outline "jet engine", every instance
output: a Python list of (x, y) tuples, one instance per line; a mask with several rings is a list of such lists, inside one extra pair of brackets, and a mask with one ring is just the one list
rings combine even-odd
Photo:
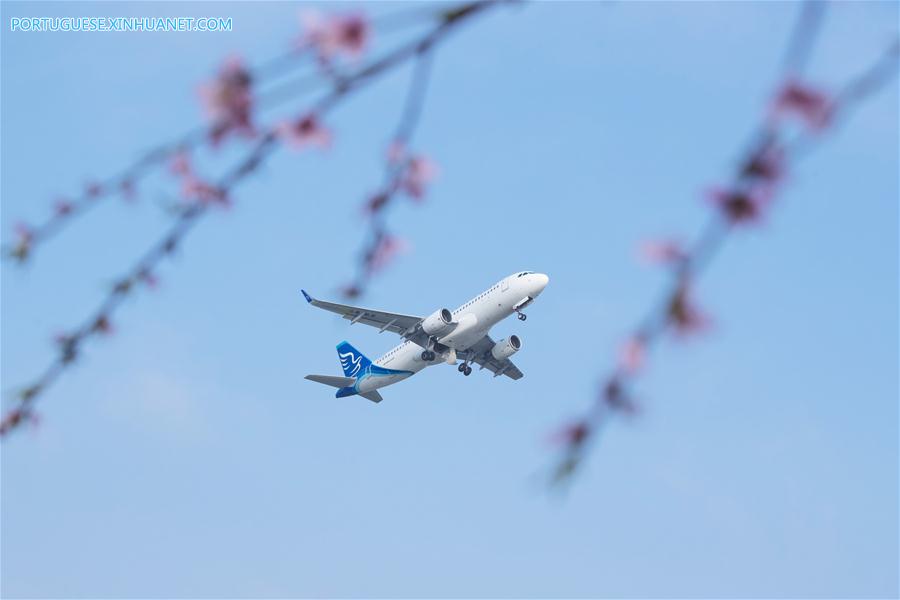
[(453, 330), (453, 317), (451, 311), (446, 308), (441, 308), (423, 320), (422, 328), (427, 335), (439, 337)]
[(521, 341), (519, 337), (515, 335), (512, 335), (507, 338), (503, 338), (495, 343), (491, 350), (491, 354), (495, 359), (500, 360), (508, 358), (521, 349)]

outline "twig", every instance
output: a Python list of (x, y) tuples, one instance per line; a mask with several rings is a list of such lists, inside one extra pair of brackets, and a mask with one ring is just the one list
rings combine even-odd
[[(583, 416), (561, 430), (554, 438), (563, 444), (561, 455), (553, 470), (550, 483), (558, 484), (569, 481), (587, 455), (592, 444), (614, 415), (634, 415), (639, 410), (631, 390), (648, 352), (667, 334), (687, 334), (701, 329), (706, 321), (690, 296), (694, 284), (714, 258), (719, 255), (726, 241), (742, 226), (752, 223), (768, 209), (787, 167), (795, 163), (813, 147), (822, 143), (825, 130), (834, 131), (840, 119), (846, 118), (851, 110), (890, 81), (897, 73), (898, 44), (894, 43), (875, 63), (847, 84), (830, 99), (818, 92), (799, 83), (798, 78), (808, 58), (821, 21), (823, 5), (819, 2), (809, 2), (804, 8), (792, 37), (784, 66), (785, 84), (776, 91), (772, 113), (762, 120), (728, 185), (714, 195), (715, 211), (688, 250), (668, 243), (664, 252), (656, 252), (656, 258), (672, 267), (672, 281), (626, 341), (620, 361), (604, 378), (595, 401)], [(792, 138), (779, 110), (791, 112), (805, 122), (806, 128)]]
[(421, 173), (423, 157), (410, 155), (409, 148), (412, 137), (419, 123), (433, 63), (431, 48), (427, 47), (417, 56), (405, 103), (399, 120), (392, 137), (385, 161), (384, 179), (380, 189), (370, 196), (364, 208), (369, 218), (369, 225), (365, 243), (361, 252), (356, 275), (352, 283), (344, 287), (343, 292), (346, 297), (353, 298), (363, 294), (372, 276), (390, 259), (392, 254), (402, 248), (402, 243), (388, 232), (386, 226), (388, 208), (397, 194), (404, 189), (415, 194), (424, 191), (425, 181), (421, 181), (421, 186), (411, 188), (410, 184), (417, 186), (416, 173)]
[[(17, 393), (14, 407), (6, 412), (0, 424), (0, 436), (5, 437), (12, 431), (35, 418), (34, 403), (75, 362), (86, 340), (110, 332), (113, 316), (126, 297), (135, 292), (138, 286), (151, 281), (158, 266), (181, 245), (188, 234), (213, 207), (228, 202), (236, 186), (256, 170), (276, 148), (281, 140), (279, 129), (273, 126), (259, 137), (245, 157), (213, 185), (205, 185), (198, 200), (181, 211), (165, 234), (149, 248), (139, 260), (119, 278), (95, 310), (78, 326), (58, 338), (58, 352), (56, 357), (41, 374)], [(350, 95), (407, 60), (427, 53), (455, 29), (494, 3), (489, 1), (480, 1), (462, 5), (445, 14), (442, 20), (422, 37), (393, 51), (363, 67), (341, 80), (330, 92), (313, 104), (308, 114), (324, 115)]]
[[(133, 162), (118, 172), (104, 179), (88, 183), (79, 195), (58, 198), (53, 211), (47, 219), (34, 225), (20, 224), (17, 228), (17, 240), (0, 247), (0, 255), (12, 258), (21, 263), (32, 257), (37, 247), (55, 236), (108, 199), (118, 195), (132, 197), (142, 179), (155, 168), (164, 163), (177, 153), (189, 151), (214, 137), (226, 125), (220, 121), (214, 121), (210, 124), (196, 127), (166, 143), (161, 144), (142, 154)], [(258, 92), (256, 102), (258, 111), (269, 110), (303, 95), (334, 84), (319, 72), (312, 72), (295, 78)], [(295, 48), (245, 71), (255, 89), (259, 87), (267, 80), (279, 78), (295, 68), (312, 55), (308, 48)], [(458, 8), (439, 10), (417, 7), (381, 15), (372, 20), (383, 33), (441, 18)], [(483, 3), (470, 3), (459, 6), (464, 7)]]

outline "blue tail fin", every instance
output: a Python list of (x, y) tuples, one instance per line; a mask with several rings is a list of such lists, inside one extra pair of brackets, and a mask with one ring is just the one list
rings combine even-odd
[(371, 364), (371, 361), (346, 341), (343, 341), (337, 345), (337, 350), (343, 371), (346, 377), (356, 377), (362, 375)]

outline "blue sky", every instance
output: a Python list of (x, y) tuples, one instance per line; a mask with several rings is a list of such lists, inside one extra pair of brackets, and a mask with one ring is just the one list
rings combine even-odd
[[(333, 345), (345, 338), (374, 358), (396, 341), (305, 306), (299, 288), (329, 299), (349, 276), (364, 228), (357, 205), (380, 180), (380, 157), (398, 113), (408, 71), (389, 77), (330, 116), (336, 143), (329, 152), (278, 152), (259, 175), (239, 189), (235, 209), (211, 216), (161, 272), (161, 289), (129, 301), (116, 319), (116, 334), (91, 348), (41, 402), (43, 425), (2, 444), (2, 596), (7, 597), (217, 597), (354, 596), (881, 597), (898, 595), (898, 86), (893, 82), (796, 168), (769, 219), (730, 242), (697, 290), (716, 327), (703, 339), (661, 345), (638, 389), (647, 407), (642, 419), (610, 427), (567, 496), (547, 495), (540, 479), (553, 457), (546, 434), (586, 407), (619, 342), (664, 283), (662, 273), (635, 262), (635, 245), (649, 236), (694, 234), (707, 213), (700, 191), (725, 176), (767, 100), (798, 5), (787, 3), (538, 3), (505, 8), (461, 31), (440, 49), (417, 142), (442, 168), (425, 205), (398, 203), (390, 222), (414, 247), (375, 282), (363, 304), (416, 315), (460, 304), (509, 273), (525, 269), (547, 272), (552, 280), (525, 323), (504, 321), (495, 333), (519, 333), (525, 345), (515, 360), (527, 376), (518, 383), (439, 367), (385, 391), (383, 404), (334, 397), (329, 390), (302, 379), (306, 373), (340, 373)], [(281, 52), (297, 33), (299, 4), (26, 4), (2, 3), (2, 231), (46, 214), (53, 197), (115, 170), (146, 148), (191, 127), (202, 117), (195, 90), (225, 56), (237, 52), (254, 64)], [(101, 299), (105, 286), (165, 228), (166, 216), (156, 206), (174, 193), (164, 178), (144, 185), (140, 203), (107, 205), (42, 249), (28, 269), (2, 265), (2, 388), (6, 392), (39, 371), (52, 355), (51, 334), (76, 322)], [(897, 33), (897, 3), (833, 5), (809, 70), (813, 81), (833, 88), (865, 67)], [(233, 16), (231, 34), (10, 34), (9, 16), (108, 15)], [(402, 9), (399, 4), (369, 4), (372, 13)]]

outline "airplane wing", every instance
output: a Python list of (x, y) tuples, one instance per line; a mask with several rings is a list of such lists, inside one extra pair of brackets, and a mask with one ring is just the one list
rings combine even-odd
[(419, 325), (423, 321), (423, 317), (388, 312), (323, 301), (313, 298), (305, 291), (301, 290), (308, 303), (312, 305), (337, 314), (354, 323), (361, 323), (378, 328), (379, 332), (388, 331), (396, 333), (418, 345), (425, 347), (428, 342), (428, 336)]
[(464, 351), (457, 351), (457, 358), (471, 359), (483, 369), (487, 369), (494, 373), (495, 376), (505, 375), (516, 381), (523, 377), (523, 373), (508, 359), (499, 360), (493, 357), (491, 350), (496, 342), (486, 335), (468, 349)]

